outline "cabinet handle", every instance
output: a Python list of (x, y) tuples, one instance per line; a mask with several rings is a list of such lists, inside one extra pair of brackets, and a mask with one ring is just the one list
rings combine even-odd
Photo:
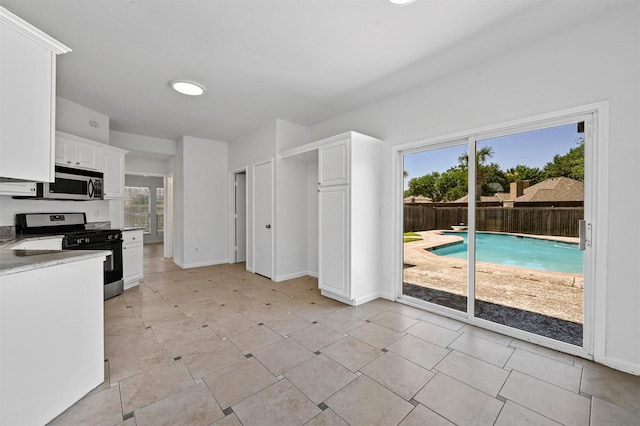
[(123, 250), (126, 250), (128, 248), (124, 247), (123, 246)]
[(36, 188), (30, 188), (31, 191), (36, 191)]
[(78, 165), (81, 163), (77, 162), (74, 164)]
[(69, 159), (67, 162), (67, 164), (71, 164), (72, 163)]

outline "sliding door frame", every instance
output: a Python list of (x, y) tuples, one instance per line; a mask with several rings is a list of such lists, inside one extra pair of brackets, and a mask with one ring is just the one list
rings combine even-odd
[[(396, 301), (449, 317), (480, 327), (567, 353), (589, 359), (603, 359), (605, 346), (607, 242), (608, 170), (608, 137), (609, 101), (596, 103), (529, 117), (438, 137), (419, 140), (395, 145), (392, 149), (392, 161), (394, 208), (391, 213), (394, 223), (394, 259), (393, 272)], [(469, 176), (475, 180), (476, 170), (475, 157), (476, 141), (575, 122), (585, 121), (585, 196), (584, 219), (592, 225), (592, 247), (585, 252), (585, 260), (583, 300), (584, 307), (583, 328), (583, 347), (577, 346), (475, 317), (475, 233), (476, 229), (475, 212), (475, 184), (470, 184), (468, 190), (468, 235), (469, 241), (468, 268), (467, 313), (461, 312), (402, 295), (403, 271), (402, 265), (403, 255), (403, 194), (404, 190), (403, 165), (404, 155), (427, 150), (459, 145), (462, 140), (467, 140), (467, 151), (469, 155)]]

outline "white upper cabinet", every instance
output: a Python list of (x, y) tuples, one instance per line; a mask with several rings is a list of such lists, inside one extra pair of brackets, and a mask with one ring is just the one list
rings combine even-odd
[(55, 159), (55, 163), (61, 165), (69, 167), (91, 170), (101, 170), (101, 158), (102, 154), (101, 145), (96, 142), (61, 132), (56, 132)]
[(70, 49), (0, 6), (0, 124), (0, 177), (36, 181), (54, 181), (55, 121), (55, 95), (56, 55), (69, 52)]
[(0, 182), (0, 195), (19, 196), (26, 196), (35, 197), (37, 188), (35, 182), (19, 181), (14, 182)]
[(324, 147), (319, 148), (319, 185), (339, 185), (349, 183), (349, 152), (348, 145), (349, 139), (334, 143)]
[(125, 154), (129, 151), (120, 148), (101, 143), (77, 136), (58, 131), (57, 130), (56, 135), (55, 163), (60, 165), (68, 167), (99, 171), (104, 173), (103, 189), (104, 199), (124, 199)]
[(103, 149), (103, 161), (102, 159), (104, 178), (103, 184), (104, 198), (107, 199), (124, 199), (125, 160), (125, 155), (127, 151), (117, 148), (105, 146)]

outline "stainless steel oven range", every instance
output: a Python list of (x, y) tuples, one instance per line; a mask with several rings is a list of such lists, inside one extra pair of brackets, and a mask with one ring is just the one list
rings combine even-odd
[(109, 250), (113, 253), (104, 261), (104, 296), (105, 300), (123, 293), (122, 242), (122, 231), (115, 229), (86, 229), (86, 213), (27, 213), (16, 215), (16, 235), (63, 235), (62, 250)]

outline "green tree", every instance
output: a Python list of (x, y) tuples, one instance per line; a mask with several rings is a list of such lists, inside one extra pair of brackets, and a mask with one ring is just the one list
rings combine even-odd
[(563, 176), (584, 182), (584, 139), (580, 138), (576, 147), (570, 149), (568, 153), (564, 155), (555, 155), (552, 161), (546, 164), (542, 171), (543, 179), (548, 179)]
[(539, 168), (535, 167), (532, 168), (525, 165), (520, 165), (520, 164), (508, 169), (505, 174), (507, 179), (508, 183), (527, 180), (531, 181), (531, 185), (538, 183), (543, 180), (543, 176), (542, 172)]
[(442, 201), (454, 201), (468, 194), (468, 170), (460, 165), (448, 169), (441, 177), (437, 183), (438, 190), (442, 195)]
[(441, 197), (436, 188), (436, 183), (440, 176), (439, 172), (435, 172), (419, 177), (410, 179), (408, 183), (408, 188), (405, 192), (405, 197), (410, 196), (416, 196), (420, 195), (431, 198), (435, 202), (441, 201)]
[(504, 192), (509, 186), (508, 178), (497, 163), (491, 163), (487, 165), (482, 164), (478, 166), (479, 173), (482, 173), (483, 181), (481, 182), (480, 191), (481, 195), (493, 195), (497, 192)]

